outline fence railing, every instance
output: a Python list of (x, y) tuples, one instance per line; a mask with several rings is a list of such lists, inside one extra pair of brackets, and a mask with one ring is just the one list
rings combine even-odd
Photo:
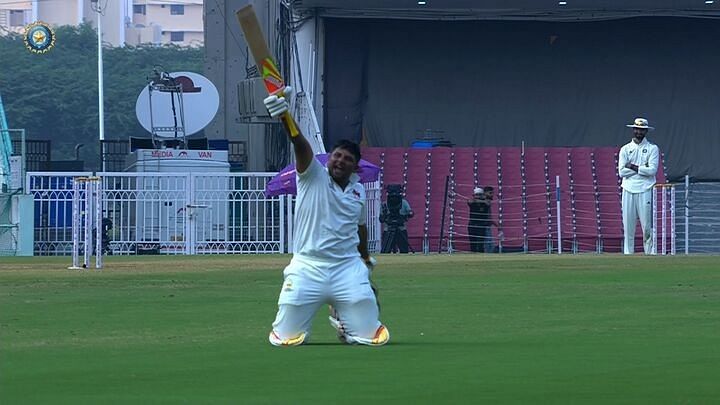
[[(246, 253), (279, 253), (292, 252), (293, 196), (265, 197), (265, 185), (276, 173), (143, 173), (107, 172), (94, 174), (102, 178), (102, 217), (111, 221), (112, 226), (108, 231), (110, 254), (223, 254)], [(27, 191), (34, 196), (35, 206), (34, 255), (70, 255), (73, 249), (72, 226), (73, 178), (93, 176), (91, 172), (29, 172), (27, 178)], [(380, 183), (366, 183), (368, 199), (369, 248), (373, 251), (379, 249), (380, 237), (379, 217), (380, 197)]]
[[(264, 187), (276, 173), (109, 173), (96, 173), (103, 177), (102, 213), (113, 225), (108, 234), (111, 254), (199, 254), (278, 253), (292, 252), (294, 198), (290, 196), (264, 197)], [(503, 201), (496, 201), (494, 210), (513, 203), (513, 195), (524, 196), (525, 212), (512, 216), (505, 212), (503, 235), (496, 234), (494, 242), (505, 252), (520, 252), (572, 253), (618, 251), (622, 237), (622, 225), (618, 209), (619, 189), (615, 187), (593, 189), (591, 184), (574, 183), (573, 187), (556, 190), (554, 180), (550, 187), (528, 184), (524, 195), (506, 185)], [(92, 172), (28, 172), (26, 188), (34, 199), (34, 255), (70, 255), (72, 251), (72, 225), (73, 177), (93, 176)], [(656, 219), (658, 233), (662, 238), (662, 223), (668, 224), (667, 239), (675, 233), (678, 253), (718, 253), (720, 226), (716, 213), (720, 187), (718, 183), (676, 184), (677, 202), (667, 201), (659, 205), (676, 212), (675, 225), (670, 217)], [(451, 186), (442, 244), (447, 252), (468, 251), (466, 196), (453, 191)], [(380, 251), (381, 231), (379, 222), (381, 182), (366, 183), (370, 251)], [(658, 244), (658, 254), (664, 251), (661, 239)], [(668, 239), (666, 246), (672, 250), (672, 240)], [(437, 240), (427, 240), (433, 246), (437, 246)]]

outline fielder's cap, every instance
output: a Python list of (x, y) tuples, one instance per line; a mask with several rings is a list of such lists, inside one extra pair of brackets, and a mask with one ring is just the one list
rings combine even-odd
[(473, 189), (473, 193), (476, 194), (482, 194), (483, 192), (483, 188), (481, 187), (476, 187)]
[(626, 125), (627, 127), (632, 128), (636, 128), (652, 130), (655, 128), (653, 127), (648, 125), (648, 121), (647, 119), (638, 117), (639, 118), (635, 118), (634, 122), (635, 123)]

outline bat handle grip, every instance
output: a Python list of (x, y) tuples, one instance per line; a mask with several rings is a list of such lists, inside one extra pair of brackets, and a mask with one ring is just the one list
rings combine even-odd
[(283, 123), (290, 134), (291, 137), (294, 138), (301, 134), (295, 121), (290, 113), (286, 111), (286, 112), (281, 115), (280, 118)]

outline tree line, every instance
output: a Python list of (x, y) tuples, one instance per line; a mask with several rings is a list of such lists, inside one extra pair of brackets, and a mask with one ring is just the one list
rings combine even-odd
[[(99, 145), (97, 51), (97, 33), (88, 23), (77, 26), (63, 26), (55, 28), (56, 38), (55, 47), (44, 54), (33, 54), (25, 48), (22, 35), (8, 34), (0, 37), (0, 89), (9, 127), (16, 129), (25, 129), (28, 139), (50, 140), (52, 144), (51, 160), (74, 160), (76, 144), (83, 144), (81, 158), (89, 169), (97, 168), (99, 161)], [(104, 112), (105, 139), (126, 139), (130, 136), (150, 136), (136, 120), (135, 103), (154, 67), (160, 67), (166, 72), (179, 71), (203, 72), (204, 49), (169, 45), (142, 45), (119, 47), (103, 46)]]

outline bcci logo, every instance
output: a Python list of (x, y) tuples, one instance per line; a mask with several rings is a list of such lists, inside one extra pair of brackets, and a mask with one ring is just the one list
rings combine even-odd
[(25, 27), (24, 41), (26, 48), (30, 51), (37, 54), (41, 54), (50, 50), (55, 45), (55, 34), (48, 24), (40, 21), (34, 22)]

